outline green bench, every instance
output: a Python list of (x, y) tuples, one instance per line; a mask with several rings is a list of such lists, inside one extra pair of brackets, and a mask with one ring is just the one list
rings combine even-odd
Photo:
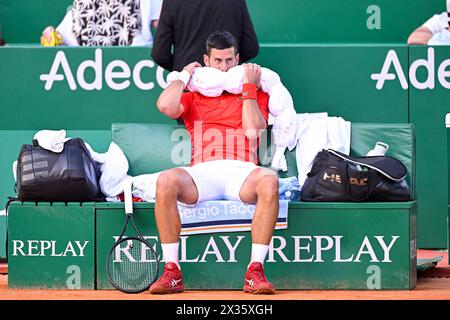
[[(267, 276), (278, 289), (409, 289), (416, 287), (416, 201), (396, 203), (320, 203), (290, 202), (287, 229), (275, 231), (265, 266)], [(107, 254), (120, 230), (123, 223), (124, 208), (122, 203), (28, 203), (14, 202), (9, 209), (9, 248), (8, 252), (9, 266), (8, 285), (17, 288), (60, 288), (111, 289), (106, 274), (105, 262)], [(249, 260), (251, 243), (250, 232), (232, 232), (185, 236), (180, 237), (180, 262), (184, 273), (186, 289), (241, 289), (243, 285), (243, 275)], [(121, 147), (128, 159), (130, 166), (129, 175), (135, 175), (156, 172), (176, 166), (184, 166), (190, 159), (190, 143), (186, 132), (181, 126), (164, 124), (112, 124), (112, 140)], [(414, 129), (411, 124), (372, 124), (352, 123), (351, 155), (365, 155), (378, 140), (390, 144), (389, 154), (405, 163), (408, 169), (407, 179), (414, 197), (415, 193), (415, 144)], [(138, 226), (151, 243), (155, 244), (157, 252), (161, 254), (157, 231), (153, 215), (154, 203), (135, 203), (135, 218)], [(295, 151), (286, 153), (289, 169), (286, 176), (296, 175)], [(176, 155), (177, 163), (172, 162), (172, 152)]]

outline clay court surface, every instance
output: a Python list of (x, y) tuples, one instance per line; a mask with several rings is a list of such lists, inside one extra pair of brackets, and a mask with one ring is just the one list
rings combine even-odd
[(419, 273), (416, 288), (412, 290), (355, 291), (345, 290), (278, 290), (275, 295), (269, 295), (258, 296), (247, 294), (240, 291), (193, 291), (187, 290), (182, 293), (174, 295), (151, 295), (147, 292), (136, 294), (127, 294), (112, 290), (28, 290), (8, 289), (7, 280), (7, 274), (0, 274), (0, 300), (231, 300), (353, 300), (450, 300), (450, 269), (447, 252), (440, 252), (424, 250), (419, 250), (418, 256), (424, 258), (430, 258), (438, 255), (444, 257), (435, 268)]
[(145, 292), (140, 294), (132, 295), (115, 291), (97, 290), (88, 291), (84, 290), (12, 290), (7, 288), (7, 276), (1, 274), (0, 279), (0, 300), (129, 300), (237, 300), (390, 300), (394, 299), (409, 300), (450, 300), (450, 278), (419, 278), (417, 286), (414, 290), (408, 291), (327, 291), (311, 290), (305, 291), (279, 290), (274, 296), (259, 296), (251, 295), (238, 291), (186, 291), (182, 293), (174, 295), (151, 295)]

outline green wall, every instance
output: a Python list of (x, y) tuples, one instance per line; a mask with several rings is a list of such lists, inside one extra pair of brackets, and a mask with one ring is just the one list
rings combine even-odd
[[(322, 0), (286, 0), (282, 1), (268, 0), (247, 0), (251, 16), (260, 42), (264, 43), (273, 42), (279, 43), (290, 42), (356, 42), (360, 43), (387, 42), (405, 42), (411, 31), (424, 23), (433, 13), (445, 11), (445, 0), (439, 0), (346, 0), (342, 1)], [(48, 25), (58, 25), (72, 1), (68, 0), (0, 0), (0, 25), (7, 42), (16, 43), (38, 43), (42, 30)], [(379, 7), (380, 29), (369, 29), (367, 25), (375, 11), (369, 11), (372, 5)]]
[(376, 89), (370, 74), (379, 72), (389, 50), (395, 50), (403, 69), (407, 69), (408, 55), (408, 48), (404, 45), (357, 45), (353, 44), (329, 45), (320, 44), (312, 45), (291, 44), (286, 46), (278, 45), (264, 45), (255, 61), (274, 70), (281, 75), (283, 82), (292, 94), (296, 110), (300, 113), (311, 112), (327, 112), (331, 115), (340, 116), (352, 122), (386, 122), (390, 123), (403, 122), (408, 122), (408, 92), (403, 90), (398, 82), (387, 83), (382, 91)]
[(37, 206), (33, 203), (23, 203), (15, 202), (10, 206), (8, 222), (8, 288), (85, 289), (95, 289), (95, 220), (93, 204), (84, 203), (81, 207), (80, 203), (55, 203), (51, 206), (47, 203), (41, 203)]
[[(345, 0), (341, 1), (323, 0), (287, 0), (283, 1), (267, 0), (247, 0), (247, 1), (260, 42), (308, 42), (312, 43), (321, 42), (357, 42), (361, 43), (390, 42), (397, 42), (406, 43), (407, 38), (410, 33), (435, 13), (445, 11), (445, 0)], [(373, 5), (378, 6), (380, 17), (380, 29), (369, 29), (367, 24), (374, 12), (367, 9)]]
[[(418, 206), (421, 213), (418, 217), (418, 225), (426, 223), (426, 228), (419, 228), (418, 237), (421, 243), (427, 243), (429, 247), (440, 247), (447, 236), (447, 231), (442, 227), (447, 225), (447, 215), (443, 214), (448, 210), (448, 186), (447, 137), (445, 121), (446, 114), (450, 111), (450, 91), (439, 83), (439, 67), (444, 60), (448, 60), (450, 51), (448, 47), (438, 47), (431, 49), (425, 46), (411, 46), (409, 49), (411, 62), (420, 59), (432, 61), (428, 57), (428, 50), (433, 50), (435, 62), (431, 69), (435, 76), (430, 76), (434, 83), (434, 89), (418, 89), (411, 85), (409, 89), (410, 99), (410, 121), (415, 124), (417, 133), (416, 140), (417, 151), (416, 153)], [(422, 66), (417, 71), (417, 80), (424, 83), (428, 76), (427, 69)]]
[[(379, 270), (380, 280), (380, 289), (413, 289), (416, 285), (416, 256), (411, 254), (411, 244), (415, 239), (415, 203), (407, 202), (379, 206), (368, 203), (360, 204), (332, 203), (297, 203), (289, 205), (289, 229), (275, 231), (265, 265), (267, 275), (277, 289), (352, 289), (367, 290), (374, 267)], [(249, 232), (232, 232), (187, 236), (183, 236), (180, 241), (180, 263), (185, 275), (184, 282), (187, 289), (241, 289), (244, 271), (250, 259), (251, 237)], [(123, 222), (123, 204), (97, 204), (96, 211), (97, 289), (111, 289), (104, 266), (107, 255)], [(142, 203), (135, 205), (135, 220), (138, 227), (151, 244), (155, 245), (156, 251), (160, 256), (161, 250), (158, 241), (156, 225), (153, 219), (154, 204)], [(389, 262), (373, 262), (367, 253), (363, 255), (360, 262), (351, 263), (349, 258), (357, 253), (365, 236), (372, 242), (375, 254), (382, 258), (383, 252), (375, 240), (374, 236), (382, 236), (387, 243), (398, 237), (390, 253)], [(335, 250), (323, 251), (322, 262), (313, 262), (317, 246), (313, 240), (309, 246), (307, 238), (301, 240), (295, 245), (296, 237), (335, 235), (343, 236), (340, 246), (341, 258), (348, 262), (335, 262), (337, 255)], [(228, 241), (236, 249), (232, 259), (224, 241)], [(390, 224), (384, 223), (388, 219)], [(324, 246), (326, 241), (319, 245)]]
[[(0, 86), (3, 92), (9, 92), (1, 103), (5, 108), (5, 112), (0, 120), (0, 128), (11, 130), (36, 129), (40, 127), (74, 129), (109, 129), (112, 122), (147, 122), (152, 120), (158, 122), (168, 122), (167, 118), (158, 112), (155, 105), (157, 97), (162, 90), (156, 83), (156, 67), (142, 67), (139, 78), (144, 82), (151, 82), (155, 83), (155, 88), (150, 90), (140, 90), (133, 80), (133, 71), (138, 61), (147, 60), (150, 64), (150, 50), (146, 48), (111, 48), (99, 50), (101, 56), (98, 60), (101, 70), (98, 75), (101, 80), (102, 90), (84, 90), (80, 85), (77, 75), (77, 70), (83, 60), (95, 60), (95, 50), (91, 48), (66, 48), (62, 50), (55, 48), (22, 47), (18, 48), (0, 48)], [(43, 73), (48, 75), (57, 52), (64, 53), (75, 82), (76, 88), (72, 91), (68, 84), (66, 75), (63, 81), (55, 81), (50, 91), (45, 89), (44, 82), (39, 79)], [(104, 74), (107, 66), (113, 60), (125, 60), (130, 68), (130, 86), (124, 90), (113, 90), (107, 84)], [(85, 82), (92, 82), (94, 78), (94, 72), (91, 68), (85, 71)], [(63, 73), (61, 66), (57, 72)]]
[[(156, 108), (156, 100), (162, 90), (157, 78), (158, 70), (163, 71), (155, 66), (143, 68), (136, 78), (145, 83), (153, 83), (152, 89), (140, 89), (134, 80), (133, 72), (141, 62), (153, 63), (149, 58), (149, 50), (145, 48), (106, 48), (102, 49), (84, 48), (67, 48), (60, 50), (56, 48), (15, 47), (0, 49), (0, 86), (3, 92), (7, 92), (1, 103), (4, 111), (0, 121), (0, 129), (5, 130), (29, 130), (41, 128), (58, 129), (109, 130), (111, 123), (118, 122), (143, 122), (168, 123), (172, 121), (160, 113)], [(330, 46), (318, 45), (309, 46), (305, 45), (277, 46), (267, 45), (262, 48), (259, 56), (255, 61), (278, 72), (282, 77), (284, 84), (291, 91), (297, 112), (328, 112), (332, 115), (338, 115), (354, 122), (408, 122), (408, 92), (402, 89), (398, 82), (387, 83), (382, 91), (376, 89), (370, 75), (380, 70), (387, 53), (391, 48), (396, 51), (403, 69), (407, 68), (407, 47), (403, 45), (390, 46), (382, 45), (334, 45)], [(114, 90), (107, 83), (106, 71), (113, 60), (124, 60), (131, 75), (126, 79), (115, 79), (116, 84), (129, 81), (128, 87), (121, 90)], [(74, 90), (69, 87), (67, 75), (62, 67), (58, 68), (57, 73), (64, 76), (63, 80), (54, 82), (49, 90), (45, 90), (45, 81), (41, 80), (41, 76), (50, 72), (57, 54), (64, 58), (74, 79)], [(98, 66), (97, 74), (101, 90), (85, 90), (80, 84), (80, 79), (84, 78), (87, 83), (94, 81), (94, 68), (86, 68), (84, 77), (77, 75), (80, 65), (89, 60), (96, 61)]]
[[(277, 289), (351, 289), (364, 290), (397, 289), (408, 290), (416, 287), (416, 250), (415, 201), (389, 204), (357, 203), (290, 203), (289, 208), (289, 229), (275, 231), (267, 257), (265, 268), (268, 277)], [(104, 203), (90, 204), (68, 203), (40, 204), (16, 202), (12, 204), (10, 213), (9, 262), (8, 288), (95, 289), (112, 289), (106, 274), (106, 258), (123, 223), (124, 213), (123, 203)], [(251, 237), (250, 232), (232, 232), (187, 236), (182, 236), (180, 240), (180, 262), (185, 274), (184, 282), (187, 289), (242, 289), (243, 276), (250, 257)], [(153, 246), (161, 259), (161, 250), (154, 218), (154, 203), (135, 203), (134, 219), (139, 229)], [(129, 236), (134, 233), (128, 229)], [(391, 223), (385, 224), (387, 218)]]

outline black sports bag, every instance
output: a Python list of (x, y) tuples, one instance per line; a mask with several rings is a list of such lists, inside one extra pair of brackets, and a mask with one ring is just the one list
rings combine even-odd
[(96, 162), (92, 158), (82, 139), (78, 138), (74, 138), (65, 142), (63, 151), (60, 153), (49, 151), (39, 146), (36, 140), (33, 141), (33, 145), (25, 144), (22, 147), (19, 156), (17, 166), (17, 175), (16, 189), (19, 201), (77, 202), (100, 201), (104, 199), (99, 187), (99, 181), (101, 173)]
[(394, 158), (386, 156), (351, 157), (331, 149), (327, 149), (318, 153), (313, 162), (312, 168), (301, 190), (301, 201), (308, 201), (344, 202), (361, 201), (409, 201), (411, 197), (409, 187), (405, 180), (407, 174), (407, 170), (403, 163)]

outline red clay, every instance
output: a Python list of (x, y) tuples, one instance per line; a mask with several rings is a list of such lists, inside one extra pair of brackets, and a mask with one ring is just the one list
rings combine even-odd
[(255, 295), (247, 294), (241, 291), (186, 291), (182, 293), (171, 295), (152, 295), (147, 292), (139, 294), (127, 294), (113, 290), (19, 290), (7, 288), (7, 275), (0, 275), (0, 300), (395, 300), (399, 299), (404, 300), (450, 300), (450, 278), (419, 278), (417, 286), (415, 290), (395, 291), (355, 291), (333, 290), (279, 290), (273, 295)]
[(443, 259), (437, 267), (419, 275), (416, 288), (412, 290), (357, 291), (353, 290), (279, 290), (273, 295), (254, 295), (245, 293), (241, 291), (192, 291), (188, 290), (182, 293), (167, 295), (152, 295), (147, 292), (139, 294), (127, 294), (114, 290), (26, 290), (8, 289), (7, 282), (7, 275), (0, 275), (0, 300), (450, 300), (450, 277), (434, 277), (433, 274), (448, 274), (449, 269), (447, 252), (440, 251), (418, 250), (418, 258), (429, 258), (442, 255)]
[(0, 274), (8, 274), (8, 265), (5, 263), (0, 263)]

